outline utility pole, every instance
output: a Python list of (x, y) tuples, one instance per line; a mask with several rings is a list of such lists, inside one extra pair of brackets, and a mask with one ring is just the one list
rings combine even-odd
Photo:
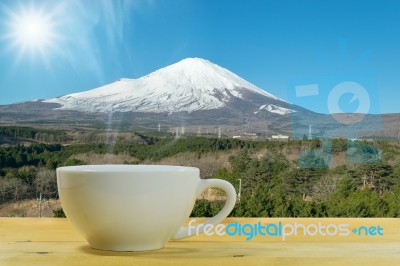
[(42, 199), (42, 194), (40, 191), (40, 195), (38, 200), (39, 202), (39, 217), (42, 217), (42, 202), (46, 200), (44, 199)]
[(260, 130), (258, 131), (265, 132), (264, 134), (266, 139), (268, 139), (268, 130)]
[(365, 188), (367, 183), (367, 179), (368, 179), (365, 173), (364, 176), (362, 178), (363, 184), (363, 188)]
[(240, 178), (236, 180), (240, 181), (239, 182), (239, 188), (237, 196), (238, 197), (238, 201), (240, 202), (241, 194), (242, 183), (242, 179)]
[(312, 140), (312, 125), (309, 125), (309, 129), (308, 138), (310, 140)]

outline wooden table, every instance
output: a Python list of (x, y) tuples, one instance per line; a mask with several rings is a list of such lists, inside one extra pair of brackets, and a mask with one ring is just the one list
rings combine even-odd
[[(307, 225), (320, 223), (324, 225), (335, 224), (348, 224), (349, 229), (358, 228), (364, 225), (366, 229), (381, 226), (383, 235), (367, 236), (363, 227), (361, 235), (352, 232), (347, 236), (305, 236), (300, 232), (298, 236), (289, 236), (284, 242), (281, 237), (257, 236), (247, 242), (244, 236), (208, 236), (202, 235), (183, 240), (168, 242), (165, 248), (157, 251), (139, 252), (120, 252), (102, 251), (91, 249), (86, 242), (73, 228), (67, 219), (57, 218), (0, 218), (0, 266), (25, 265), (69, 265), (73, 266), (86, 265), (202, 265), (350, 265), (400, 265), (400, 219), (335, 219), (327, 218), (323, 219), (287, 218), (259, 218), (243, 219), (232, 218), (224, 220), (226, 225), (235, 223), (244, 224), (290, 223), (302, 223)], [(331, 233), (335, 233), (332, 226)]]

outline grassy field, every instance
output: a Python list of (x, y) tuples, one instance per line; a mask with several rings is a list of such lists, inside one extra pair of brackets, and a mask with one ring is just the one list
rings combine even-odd
[(61, 208), (61, 204), (59, 200), (55, 199), (51, 199), (43, 201), (41, 205), (41, 212), (40, 210), (39, 201), (35, 199), (30, 199), (28, 200), (23, 200), (16, 202), (7, 203), (0, 205), (0, 217), (54, 217), (53, 210), (57, 210), (57, 209)]

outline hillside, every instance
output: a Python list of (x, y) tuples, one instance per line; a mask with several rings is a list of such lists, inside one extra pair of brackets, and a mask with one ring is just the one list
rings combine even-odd
[[(398, 204), (400, 193), (400, 144), (396, 141), (350, 141), (345, 139), (323, 140), (319, 139), (283, 141), (249, 140), (189, 136), (178, 138), (167, 136), (160, 137), (140, 135), (133, 135), (129, 138), (127, 132), (121, 137), (110, 143), (73, 144), (61, 145), (56, 143), (0, 146), (0, 208), (6, 208), (11, 215), (16, 215), (15, 208), (6, 207), (8, 203), (15, 203), (38, 198), (40, 193), (47, 199), (57, 199), (57, 191), (55, 169), (60, 166), (107, 163), (124, 164), (160, 164), (193, 166), (200, 168), (201, 178), (220, 178), (229, 181), (238, 189), (240, 179), (242, 183), (241, 198), (233, 213), (234, 216), (326, 217), (348, 216), (355, 217), (399, 217)], [(199, 216), (209, 216), (215, 214), (222, 205), (223, 195), (210, 193), (203, 196), (207, 199), (212, 199), (211, 204), (206, 200), (199, 200), (193, 214)], [(30, 130), (26, 129), (18, 134), (28, 134)], [(92, 134), (92, 140), (97, 139), (96, 134)]]

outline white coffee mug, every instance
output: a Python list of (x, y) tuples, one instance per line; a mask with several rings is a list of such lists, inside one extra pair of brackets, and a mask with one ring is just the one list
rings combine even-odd
[(189, 230), (182, 226), (190, 214), (194, 206), (196, 198), (208, 187), (220, 188), (226, 192), (227, 198), (225, 205), (221, 211), (215, 216), (206, 221), (203, 225), (208, 224), (216, 225), (229, 215), (236, 202), (236, 193), (234, 188), (229, 182), (218, 179), (200, 179), (199, 169), (192, 167), (151, 165), (83, 165), (57, 168), (57, 178), (58, 190), (62, 206), (67, 217), (73, 225), (85, 238), (92, 248), (104, 250), (125, 251), (139, 251), (161, 249), (168, 240), (175, 240), (191, 236), (196, 232), (202, 232), (202, 228)]

